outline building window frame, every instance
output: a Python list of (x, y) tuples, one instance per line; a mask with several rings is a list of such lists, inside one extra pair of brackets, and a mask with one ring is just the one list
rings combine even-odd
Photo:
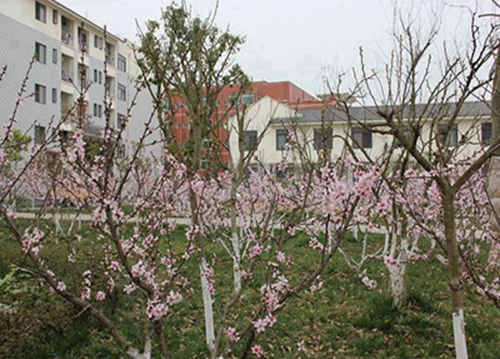
[(257, 146), (258, 136), (258, 131), (256, 130), (248, 130), (244, 131), (244, 139), (243, 137), (244, 142), (243, 145), (244, 151), (248, 151), (255, 150), (256, 146)]
[(46, 64), (47, 60), (47, 46), (41, 43), (37, 42), (35, 42), (35, 58), (37, 62), (44, 64)]
[(313, 143), (314, 149), (318, 151), (321, 150), (331, 150), (333, 147), (333, 129), (330, 127), (323, 127), (319, 128), (313, 128)]
[(241, 104), (244, 105), (248, 105), (246, 106), (253, 104), (255, 99), (255, 95), (252, 93), (246, 93), (241, 96)]
[(367, 129), (362, 127), (356, 127), (352, 129), (351, 135), (352, 139), (352, 145), (354, 149), (369, 149), (373, 147), (373, 133)]
[(57, 94), (57, 90), (56, 88), (52, 88), (52, 103), (56, 104), (57, 102), (57, 98), (58, 98)]
[(491, 143), (492, 137), (493, 135), (492, 122), (485, 122), (481, 124), (481, 142), (482, 144), (487, 145)]
[[(438, 125), (438, 128), (437, 128), (439, 140), (440, 140), (444, 147), (454, 147), (458, 146), (458, 128), (457, 124), (455, 124), (448, 128), (448, 125), (444, 124), (442, 125)], [(444, 137), (446, 133), (446, 138), (444, 138)]]
[(45, 142), (46, 138), (46, 129), (44, 126), (36, 125), (34, 127), (34, 143), (37, 145), (41, 145)]
[(288, 143), (289, 131), (288, 129), (276, 129), (276, 150), (281, 151), (285, 150), (286, 144)]
[(53, 9), (52, 14), (52, 23), (55, 25), (57, 25), (59, 21), (58, 19), (59, 17), (58, 11), (55, 9)]
[(118, 54), (117, 61), (117, 68), (119, 71), (126, 72), (127, 70), (127, 61), (126, 57), (120, 54)]
[(119, 83), (118, 85), (117, 96), (118, 100), (122, 101), (126, 101), (127, 99), (126, 88), (127, 87), (122, 84)]
[(47, 9), (45, 5), (37, 1), (35, 3), (35, 19), (43, 23), (46, 23), (47, 13)]
[(117, 117), (117, 128), (121, 130), (123, 130), (125, 129), (127, 124), (127, 120), (125, 115), (119, 113)]
[(44, 85), (36, 83), (35, 86), (35, 94), (34, 99), (35, 97), (35, 102), (42, 104), (46, 104), (46, 93), (47, 89)]
[(56, 65), (57, 63), (58, 65), (58, 50), (54, 48), (52, 50), (52, 63)]

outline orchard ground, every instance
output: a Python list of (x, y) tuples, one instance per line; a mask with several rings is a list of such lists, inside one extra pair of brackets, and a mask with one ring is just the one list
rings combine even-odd
[[(449, 291), (447, 284), (447, 268), (435, 259), (410, 264), (408, 270), (409, 305), (399, 312), (393, 308), (387, 286), (387, 272), (381, 261), (368, 262), (366, 266), (369, 277), (378, 281), (377, 289), (368, 289), (345, 263), (343, 257), (338, 252), (322, 276), (324, 285), (317, 293), (305, 292), (277, 314), (278, 322), (257, 341), (266, 352), (265, 357), (286, 358), (449, 358), (454, 356)], [(47, 301), (46, 287), (40, 287), (39, 280), (18, 245), (2, 225), (0, 229), (0, 358), (122, 358), (123, 354), (100, 325), (84, 313), (77, 310), (54, 294)], [(194, 288), (190, 298), (173, 307), (172, 314), (165, 319), (167, 345), (174, 358), (196, 358), (205, 356), (204, 327), (198, 270), (191, 260), (190, 267), (184, 268), (184, 275), (189, 277)], [(500, 315), (493, 303), (475, 293), (471, 286), (467, 286), (466, 315), (469, 354), (471, 358), (497, 358), (500, 339)], [(97, 247), (103, 244), (95, 239), (95, 230), (85, 224), (78, 233), (84, 237), (77, 250), (78, 261), (73, 265), (66, 260), (66, 239), (52, 236), (46, 240), (42, 250), (55, 270), (71, 279), (67, 286), (78, 286), (82, 280), (81, 273), (87, 268), (98, 268), (103, 264)], [(116, 292), (99, 305), (110, 316), (120, 321), (119, 327), (131, 342), (140, 343), (143, 334), (136, 322), (141, 316), (128, 296)], [(226, 254), (216, 252), (220, 259), (216, 263), (216, 306), (232, 287), (223, 284), (232, 282), (231, 262)], [(308, 238), (300, 234), (287, 245), (296, 262), (294, 276), (299, 279), (310, 258), (308, 254)], [(353, 254), (359, 253), (361, 244), (349, 235), (343, 240), (344, 249)], [(183, 241), (185, 228), (179, 225), (172, 248), (181, 247)], [(384, 240), (380, 235), (372, 235), (371, 244)], [(246, 295), (258, 295), (258, 288)], [(25, 225), (29, 225), (29, 220), (19, 220)], [(266, 273), (257, 271), (255, 276), (262, 276)], [(239, 357), (240, 346), (233, 355)]]

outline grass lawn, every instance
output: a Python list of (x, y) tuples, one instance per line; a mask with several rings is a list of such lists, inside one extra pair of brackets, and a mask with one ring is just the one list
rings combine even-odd
[[(324, 287), (316, 294), (305, 292), (295, 298), (277, 315), (278, 323), (257, 340), (266, 352), (266, 357), (287, 358), (447, 358), (454, 357), (449, 294), (446, 282), (447, 269), (436, 260), (415, 263), (408, 267), (409, 306), (400, 312), (394, 309), (388, 296), (386, 272), (381, 262), (368, 262), (367, 268), (370, 278), (379, 280), (379, 288), (372, 290), (367, 289), (347, 266), (339, 253), (323, 274)], [(119, 358), (124, 357), (100, 325), (84, 314), (80, 313), (54, 294), (47, 299), (46, 289), (41, 288), (27, 261), (4, 227), (0, 224), (0, 303), (15, 309), (10, 313), (0, 311), (0, 358)], [(165, 319), (167, 343), (173, 358), (191, 358), (206, 357), (204, 338), (203, 314), (197, 269), (194, 261), (185, 271), (194, 288), (194, 293), (185, 295), (186, 300), (176, 306), (174, 314)], [(470, 358), (498, 358), (500, 315), (492, 303), (474, 293), (472, 288), (467, 287), (466, 312), (468, 343)], [(43, 252), (57, 273), (64, 273), (68, 287), (81, 283), (81, 272), (88, 267), (99, 267), (101, 259), (92, 250), (101, 243), (91, 240), (96, 237), (92, 229), (83, 227), (81, 233), (85, 239), (78, 250), (78, 258), (86, 264), (69, 264), (66, 260), (65, 241), (46, 243)], [(107, 314), (119, 322), (119, 328), (130, 341), (141, 343), (142, 334), (138, 318), (142, 316), (129, 298), (119, 293), (101, 305)], [(290, 280), (300, 278), (316, 258), (308, 246), (308, 239), (298, 235), (295, 240), (288, 243), (287, 254), (292, 254), (296, 262)], [(216, 277), (216, 305), (226, 298), (229, 293), (224, 289), (231, 281), (231, 261), (220, 249), (215, 249), (219, 258), (215, 267)], [(248, 303), (258, 296), (256, 285), (243, 300), (239, 310), (250, 312)], [(356, 253), (360, 244), (349, 237), (344, 240), (345, 249)], [(304, 341), (305, 351), (300, 353), (296, 347), (299, 341)], [(183, 229), (179, 228), (176, 236), (181, 240)], [(13, 273), (11, 264), (22, 267)], [(241, 347), (234, 353), (237, 358)], [(257, 278), (264, 273), (256, 273)]]

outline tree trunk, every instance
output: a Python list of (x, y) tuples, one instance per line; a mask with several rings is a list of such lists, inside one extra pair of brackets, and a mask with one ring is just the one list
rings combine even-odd
[(406, 263), (400, 263), (400, 264), (389, 267), (390, 280), (390, 284), (391, 294), (393, 300), (393, 304), (399, 311), (406, 303), (406, 292), (404, 279), (406, 270)]
[(237, 228), (233, 227), (231, 240), (233, 248), (233, 270), (234, 290), (237, 294), (241, 289), (241, 275), (240, 254), (241, 250), (240, 249), (240, 244), (237, 231)]
[(456, 357), (458, 359), (468, 359), (465, 332), (465, 324), (463, 310), (463, 300), (464, 298), (462, 273), (459, 260), (459, 249), (456, 237), (456, 232), (454, 194), (453, 190), (448, 185), (442, 189), (442, 200), (445, 235), (447, 251), (449, 272), (449, 283), (451, 291), (452, 306), (453, 328)]
[[(238, 235), (238, 223), (236, 203), (237, 203), (237, 193), (238, 181), (233, 180), (230, 196), (231, 196), (231, 240), (233, 252), (232, 259), (233, 257), (233, 274), (234, 288), (235, 294), (241, 290), (241, 257), (241, 246), (240, 241)], [(238, 168), (237, 178), (241, 177), (240, 165)]]
[[(494, 156), (491, 160), (490, 164), (487, 190), (494, 210), (497, 215), (500, 216), (500, 156)], [(495, 271), (500, 268), (500, 243), (498, 242), (500, 239), (500, 224), (498, 221), (498, 217), (494, 215), (491, 222), (493, 233), (496, 233), (496, 241), (491, 244), (491, 248), (488, 257), (488, 270)]]
[[(494, 209), (499, 216), (500, 214), (500, 147), (495, 153), (491, 160), (490, 164), (488, 180), (488, 193), (492, 202)], [(492, 136), (492, 143), (496, 143), (500, 137), (500, 49), (499, 47), (496, 60), (496, 66), (494, 80), (494, 86), (492, 98), (492, 114), (491, 118), (493, 131)], [(488, 260), (488, 267), (492, 270), (497, 270), (500, 266), (500, 244), (497, 242), (492, 244)], [(493, 221), (492, 226), (497, 239), (500, 238), (500, 223), (498, 223), (496, 216), (493, 216)]]
[(201, 282), (203, 301), (205, 320), (206, 342), (209, 349), (212, 354), (215, 348), (215, 335), (214, 326), (213, 305), (213, 301), (211, 292), (209, 287), (210, 285), (205, 273), (207, 273), (208, 267), (204, 254), (201, 254), (200, 272)]
[(401, 242), (400, 252), (397, 260), (397, 264), (385, 264), (388, 268), (389, 272), (389, 278), (391, 294), (393, 301), (393, 305), (399, 310), (403, 308), (406, 304), (407, 296), (405, 278), (406, 269), (407, 265), (407, 255), (408, 245), (406, 239), (402, 239)]

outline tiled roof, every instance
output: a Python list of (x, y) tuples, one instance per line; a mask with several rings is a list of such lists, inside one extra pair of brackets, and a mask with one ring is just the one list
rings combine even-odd
[[(380, 121), (384, 119), (377, 113), (377, 109), (383, 111), (385, 107), (365, 106), (350, 106), (347, 111), (341, 110), (337, 108), (315, 109), (299, 109), (297, 117), (293, 119), (294, 122), (303, 123), (316, 123), (334, 121), (347, 121), (349, 118), (354, 121)], [(416, 118), (422, 117), (427, 118), (444, 118), (449, 117), (455, 110), (458, 103), (449, 103), (445, 104), (417, 104), (415, 107)], [(478, 101), (470, 101), (463, 104), (460, 109), (458, 117), (482, 117), (489, 116), (491, 112), (490, 104)], [(401, 119), (407, 119), (412, 116), (410, 106), (406, 106), (401, 113), (397, 113), (394, 118)], [(272, 123), (283, 123), (290, 122), (291, 119), (277, 118), (272, 120)]]

